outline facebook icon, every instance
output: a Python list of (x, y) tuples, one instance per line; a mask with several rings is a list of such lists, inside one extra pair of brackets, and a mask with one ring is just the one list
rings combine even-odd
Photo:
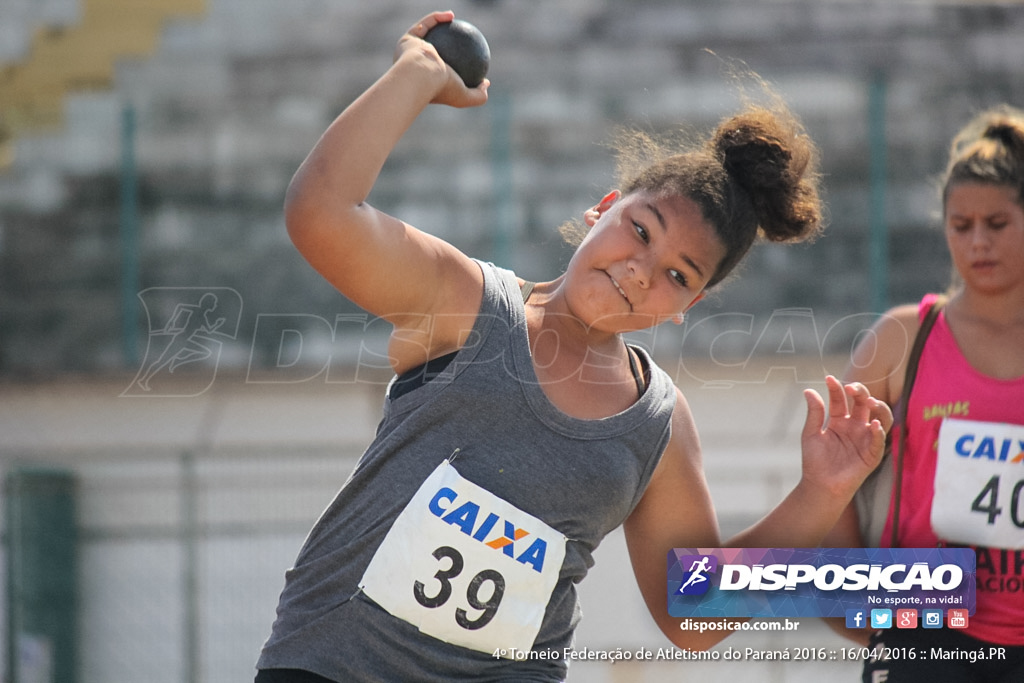
[(866, 612), (862, 609), (846, 609), (846, 628), (864, 628), (866, 621)]

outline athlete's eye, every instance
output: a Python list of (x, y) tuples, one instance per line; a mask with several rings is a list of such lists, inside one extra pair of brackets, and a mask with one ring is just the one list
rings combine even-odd
[(633, 224), (634, 229), (638, 236), (646, 243), (649, 241), (649, 235), (647, 231), (643, 226), (638, 223), (634, 221)]

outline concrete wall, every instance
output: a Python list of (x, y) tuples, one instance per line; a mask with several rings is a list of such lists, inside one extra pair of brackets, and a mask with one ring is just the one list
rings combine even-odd
[[(400, 144), (372, 196), (374, 203), (452, 241), (474, 255), (498, 261), (533, 279), (552, 278), (569, 255), (554, 228), (592, 204), (613, 182), (613, 161), (605, 144), (619, 124), (662, 130), (682, 123), (704, 127), (737, 104), (724, 63), (739, 59), (777, 86), (823, 149), (824, 185), (832, 219), (826, 236), (812, 246), (757, 248), (736, 280), (691, 313), (691, 324), (720, 312), (747, 312), (763, 324), (777, 308), (808, 307), (823, 328), (873, 306), (868, 272), (869, 176), (869, 93), (872, 83), (884, 85), (887, 162), (884, 215), (891, 232), (888, 301), (901, 302), (946, 285), (949, 265), (941, 239), (934, 232), (936, 203), (930, 180), (941, 168), (947, 140), (974, 109), (1003, 101), (1024, 103), (1019, 67), (1024, 61), (1024, 8), (1010, 4), (772, 0), (768, 2), (690, 0), (491, 2), (461, 0), (453, 8), (487, 34), (493, 54), (491, 104), (475, 111), (429, 110)], [(280, 206), (289, 176), (333, 116), (388, 66), (395, 38), (425, 11), (425, 3), (397, 0), (363, 3), (316, 0), (209, 0), (205, 18), (170, 22), (153, 58), (119, 62), (113, 91), (81, 93), (68, 98), (63, 130), (18, 138), (14, 164), (0, 175), (0, 373), (28, 375), (125, 369), (137, 362), (149, 329), (141, 306), (130, 304), (134, 292), (153, 287), (228, 287), (244, 300), (243, 330), (252, 330), (260, 314), (300, 313), (330, 319), (353, 310), (303, 263), (284, 237)], [(137, 283), (124, 284), (119, 233), (122, 110), (135, 110), (140, 213)], [(73, 20), (73, 5), (55, 2), (31, 13), (23, 3), (4, 3), (0, 55), (17, 54), (21, 33), (9, 27)], [(274, 365), (273, 349), (252, 358), (252, 337), (235, 340), (238, 362)]]

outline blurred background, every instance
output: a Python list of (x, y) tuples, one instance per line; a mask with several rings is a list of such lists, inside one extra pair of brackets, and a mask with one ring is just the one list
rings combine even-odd
[[(285, 236), (281, 204), (290, 176), (334, 116), (388, 67), (397, 37), (436, 5), (412, 0), (6, 0), (0, 6), (0, 509), (2, 521), (0, 681), (210, 683), (250, 680), (288, 566), (311, 525), (373, 435), (388, 374), (383, 351), (387, 330), (328, 287), (300, 258)], [(976, 110), (1002, 102), (1024, 106), (1024, 7), (1015, 2), (796, 0), (457, 0), (448, 6), (483, 31), (491, 46), (491, 100), (477, 110), (428, 109), (394, 151), (370, 202), (528, 279), (553, 279), (571, 255), (556, 228), (598, 201), (616, 183), (610, 141), (619, 127), (703, 132), (741, 103), (729, 66), (743, 62), (785, 98), (820, 146), (829, 224), (824, 236), (810, 246), (756, 246), (738, 275), (689, 313), (686, 323), (637, 336), (684, 389), (700, 427), (709, 478), (725, 536), (751, 523), (782, 497), (797, 477), (803, 387), (821, 388), (825, 372), (841, 373), (852, 343), (883, 309), (946, 287), (950, 268), (938, 222), (937, 177), (951, 136)], [(611, 535), (581, 591), (584, 615), (577, 646), (603, 649), (665, 648), (640, 602), (618, 533)], [(768, 681), (857, 680), (857, 664), (838, 661), (573, 664), (571, 681), (751, 680)], [(831, 633), (806, 620), (797, 632), (738, 633), (723, 648), (843, 647)]]

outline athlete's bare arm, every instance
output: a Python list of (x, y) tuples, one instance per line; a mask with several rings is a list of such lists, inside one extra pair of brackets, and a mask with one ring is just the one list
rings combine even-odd
[(417, 116), (431, 103), (460, 107), (480, 106), (487, 100), (487, 83), (469, 90), (451, 68), (443, 63), (432, 46), (420, 39), (433, 25), (451, 19), (452, 12), (441, 12), (426, 16), (399, 40), (394, 65), (332, 123), (294, 175), (286, 196), (285, 217), (289, 235), (300, 252), (335, 287), (362, 308), (395, 324), (390, 352), (393, 368), (400, 372), (442, 352), (461, 346), (470, 330), (482, 296), (482, 275), (476, 264), (451, 245), (365, 203), (385, 161)]
[[(891, 414), (886, 406), (872, 398), (862, 385), (843, 385), (831, 376), (827, 380), (829, 402), (827, 426), (825, 404), (815, 391), (804, 392), (809, 411), (802, 435), (803, 477), (791, 493), (761, 521), (726, 542), (725, 547), (816, 547), (836, 521), (864, 478), (877, 464), (882, 454), (885, 432), (891, 425)], [(667, 553), (673, 548), (721, 547), (717, 522), (702, 469), (699, 442), (687, 404), (679, 392), (673, 419), (673, 436), (642, 499), (623, 527), (638, 584), (649, 610), (662, 632), (678, 647), (694, 650), (707, 649), (731, 632), (727, 630), (683, 631), (667, 611)]]

